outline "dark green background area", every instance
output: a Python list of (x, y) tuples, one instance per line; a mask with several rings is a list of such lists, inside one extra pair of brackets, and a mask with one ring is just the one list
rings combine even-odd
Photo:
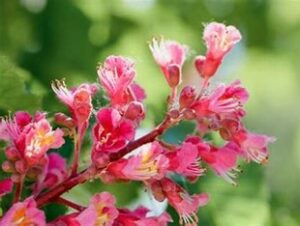
[[(111, 54), (121, 54), (135, 59), (138, 75), (137, 80), (146, 90), (148, 96), (146, 101), (147, 117), (141, 126), (146, 129), (152, 128), (163, 117), (166, 97), (169, 90), (159, 69), (153, 60), (147, 46), (152, 37), (163, 37), (177, 40), (190, 46), (190, 55), (184, 68), (184, 83), (201, 84), (192, 66), (192, 59), (197, 54), (204, 54), (205, 50), (201, 36), (204, 24), (215, 20), (234, 25), (240, 29), (243, 35), (243, 39), (226, 58), (212, 84), (223, 82), (228, 83), (239, 78), (250, 92), (250, 99), (246, 107), (248, 113), (245, 119), (246, 126), (251, 130), (272, 135), (279, 139), (271, 147), (270, 163), (266, 167), (255, 164), (243, 165), (244, 172), (239, 178), (239, 187), (233, 187), (210, 172), (193, 185), (185, 185), (190, 192), (210, 192), (211, 200), (207, 206), (200, 209), (199, 213), (201, 225), (214, 226), (296, 226), (300, 224), (300, 197), (299, 193), (300, 175), (300, 123), (300, 91), (299, 60), (300, 44), (300, 3), (294, 0), (129, 0), (0, 0), (0, 115), (19, 110), (27, 110), (31, 112), (42, 110), (49, 112), (49, 118), (57, 111), (66, 111), (65, 107), (59, 103), (50, 88), (50, 82), (55, 79), (65, 78), (68, 85), (73, 86), (85, 81), (97, 82), (96, 66)], [(141, 187), (139, 183), (118, 184), (111, 186), (103, 185), (98, 182), (92, 182), (74, 189), (66, 196), (81, 203), (86, 204), (93, 193), (108, 190), (117, 196), (119, 206), (130, 204), (137, 196)], [(175, 143), (182, 140), (185, 134), (193, 129), (193, 125), (183, 124), (167, 132), (164, 139)], [(64, 207), (47, 206), (48, 218), (54, 218), (60, 211), (65, 212)], [(89, 138), (84, 145), (83, 167), (89, 163)], [(68, 142), (61, 151), (64, 156), (70, 156), (73, 145)], [(95, 109), (100, 108), (104, 102), (100, 94), (95, 101)], [(218, 137), (212, 137), (218, 143)]]

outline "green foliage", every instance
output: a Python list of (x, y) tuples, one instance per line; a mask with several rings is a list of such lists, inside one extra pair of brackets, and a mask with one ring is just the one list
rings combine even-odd
[(31, 112), (40, 109), (42, 98), (43, 90), (42, 86), (32, 79), (32, 76), (26, 71), (16, 66), (4, 56), (0, 56), (0, 97), (0, 108), (8, 111), (27, 110)]

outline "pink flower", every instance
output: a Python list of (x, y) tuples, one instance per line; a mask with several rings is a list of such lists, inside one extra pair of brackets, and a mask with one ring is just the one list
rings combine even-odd
[(43, 113), (37, 112), (34, 118), (32, 118), (30, 114), (26, 112), (20, 111), (15, 113), (13, 118), (3, 119), (1, 119), (0, 124), (0, 139), (7, 141), (8, 141), (13, 145), (17, 147), (20, 142), (21, 138), (21, 133), (23, 132), (24, 128), (28, 127), (31, 123), (36, 122), (40, 120), (45, 118), (45, 114)]
[(98, 158), (102, 158), (104, 153), (111, 153), (116, 152), (126, 146), (126, 144), (134, 138), (135, 130), (132, 122), (123, 118), (118, 111), (112, 108), (102, 108), (97, 114), (96, 119), (97, 117), (97, 122), (93, 129), (93, 142), (94, 140), (92, 155), (93, 162), (97, 164)]
[(184, 142), (181, 147), (177, 150), (173, 152), (169, 152), (167, 155), (170, 161), (170, 165), (169, 170), (185, 176), (189, 179), (193, 180), (202, 175), (205, 171), (204, 169), (200, 168), (200, 157), (198, 153), (198, 149), (196, 145), (193, 144), (188, 142)]
[(135, 156), (132, 156), (127, 159), (122, 159), (118, 161), (113, 162), (107, 166), (107, 173), (108, 173), (119, 179), (130, 180), (138, 180), (143, 181), (151, 179), (160, 179), (164, 176), (169, 165), (168, 166), (169, 161), (163, 154), (163, 149), (158, 142), (154, 142), (149, 149), (143, 151)]
[(233, 26), (226, 26), (220, 23), (213, 22), (205, 26), (203, 37), (207, 47), (207, 51), (206, 56), (201, 56), (196, 57), (195, 62), (195, 66), (201, 76), (207, 79), (215, 74), (218, 68), (221, 63), (223, 58), (233, 47), (237, 43), (241, 40), (241, 35), (239, 31)]
[(196, 114), (202, 117), (211, 114), (228, 114), (235, 113), (239, 114), (244, 104), (248, 99), (249, 95), (245, 88), (241, 87), (240, 81), (236, 81), (231, 84), (227, 86), (222, 84), (215, 89), (210, 95), (202, 98), (191, 107), (196, 111)]
[(43, 171), (39, 176), (39, 180), (37, 184), (36, 185), (35, 191), (40, 191), (46, 188), (49, 189), (62, 182), (67, 176), (67, 164), (65, 159), (57, 153), (51, 153), (47, 156), (48, 158), (47, 165)]
[(78, 87), (69, 90), (64, 83), (65, 82), (55, 81), (56, 82), (52, 83), (52, 88), (54, 92), (55, 92), (57, 96), (64, 104), (68, 106), (73, 116), (73, 118), (79, 127), (87, 126), (88, 121), (90, 117), (92, 109), (92, 97), (98, 90), (98, 89), (95, 84), (83, 84)]
[(190, 107), (193, 102), (195, 101), (196, 97), (196, 91), (195, 87), (191, 86), (185, 86), (182, 90), (180, 94), (179, 100), (180, 108), (186, 108)]
[(205, 150), (201, 150), (200, 153), (202, 160), (208, 164), (214, 171), (217, 175), (221, 177), (228, 182), (236, 186), (236, 182), (233, 180), (236, 178), (236, 174), (241, 171), (237, 168), (237, 158), (238, 154), (234, 145), (234, 143), (228, 143), (223, 147), (219, 148), (212, 146), (211, 147), (209, 151)]
[(172, 222), (171, 217), (166, 213), (162, 213), (161, 215), (157, 216), (147, 217), (147, 214), (149, 210), (147, 208), (140, 206), (142, 207), (139, 207), (133, 211), (131, 211), (127, 209), (119, 209), (119, 215), (115, 222), (114, 222), (113, 226), (137, 226), (135, 225), (142, 226), (167, 226), (168, 222)]
[(118, 215), (118, 211), (115, 206), (115, 199), (110, 193), (106, 192), (102, 192), (93, 196), (88, 207), (79, 214), (76, 218), (77, 221), (82, 225), (90, 226), (99, 225), (111, 226)]
[(105, 61), (103, 65), (99, 67), (98, 72), (99, 79), (101, 84), (106, 91), (111, 101), (112, 106), (126, 104), (131, 97), (131, 92), (130, 94), (129, 88), (133, 83), (134, 78), (136, 74), (134, 67), (134, 62), (128, 58), (123, 57), (119, 56), (109, 56)]
[(1, 219), (0, 222), (0, 226), (14, 226), (33, 225), (46, 226), (44, 212), (36, 208), (36, 204), (32, 197), (28, 198), (22, 202), (18, 202), (13, 205), (5, 214)]
[(227, 26), (223, 24), (214, 22), (212, 22), (205, 26), (203, 37), (207, 47), (207, 57), (215, 59), (223, 58), (225, 54), (229, 52), (231, 50), (233, 46), (241, 40), (241, 35), (239, 31), (233, 26)]
[(156, 62), (160, 67), (165, 76), (166, 79), (170, 87), (174, 87), (178, 86), (181, 82), (181, 72), (182, 66), (186, 58), (186, 56), (188, 51), (187, 47), (178, 43), (174, 41), (168, 40), (162, 40), (158, 41), (154, 38), (151, 45), (149, 46), (154, 58)]
[[(208, 194), (204, 193), (195, 195), (190, 195), (181, 187), (168, 178), (164, 178), (156, 183), (152, 183), (151, 187), (152, 191), (162, 191), (163, 194), (167, 199), (170, 205), (176, 210), (180, 217), (180, 224), (186, 223), (184, 225), (196, 226), (198, 221), (197, 215), (198, 208), (207, 204), (208, 200)], [(155, 198), (157, 196), (154, 194)]]
[(11, 192), (12, 192), (13, 187), (13, 183), (11, 179), (7, 178), (9, 179), (5, 179), (1, 181), (0, 182), (0, 198), (5, 195)]
[(58, 148), (64, 144), (63, 133), (61, 129), (52, 130), (52, 128), (48, 121), (45, 118), (45, 113), (37, 112), (33, 118), (28, 113), (24, 112), (17, 112), (12, 119), (2, 120), (1, 123), (3, 130), (4, 138), (10, 142), (11, 146), (7, 147), (5, 153), (8, 160), (11, 161), (11, 164), (15, 164), (15, 169), (21, 174), (25, 172), (25, 168), (42, 162), (44, 162), (40, 160), (45, 157), (46, 152), (50, 149), (54, 148)]
[(51, 125), (49, 123), (46, 119), (43, 119), (38, 122), (34, 123), (27, 133), (25, 141), (25, 149), (24, 156), (28, 163), (31, 165), (38, 163), (39, 159), (44, 156), (49, 149), (55, 149), (61, 147), (64, 143), (63, 135), (63, 131), (59, 129), (54, 130), (53, 131)]
[(258, 163), (266, 163), (269, 155), (267, 146), (269, 145), (267, 144), (274, 142), (276, 139), (273, 137), (271, 137), (264, 135), (259, 134), (251, 133), (245, 130), (241, 130), (233, 138), (235, 142), (239, 145), (240, 149), (240, 154), (248, 161), (252, 160)]

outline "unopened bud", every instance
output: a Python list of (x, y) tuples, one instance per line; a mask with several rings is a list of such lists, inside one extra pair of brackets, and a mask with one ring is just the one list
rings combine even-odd
[(144, 118), (145, 113), (144, 111), (144, 107), (142, 103), (136, 101), (132, 101), (128, 106), (125, 113), (125, 117), (131, 120), (140, 119), (140, 118)]
[(208, 78), (214, 75), (216, 72), (218, 68), (221, 63), (222, 59), (206, 58), (206, 57), (199, 55), (201, 56), (197, 56), (194, 63), (197, 70), (201, 77), (206, 78)]
[(196, 97), (196, 92), (194, 87), (192, 86), (185, 86), (182, 90), (180, 94), (179, 100), (180, 108), (186, 108), (190, 106), (194, 101)]
[(169, 116), (174, 119), (178, 118), (180, 114), (179, 110), (177, 109), (173, 109), (169, 111)]
[(15, 148), (11, 147), (7, 147), (5, 151), (5, 154), (7, 159), (12, 161), (16, 161), (17, 160), (19, 156), (18, 157), (18, 152)]
[(19, 183), (21, 180), (21, 176), (18, 174), (12, 174), (11, 176), (11, 180), (15, 183)]
[(9, 161), (4, 161), (2, 164), (2, 168), (4, 172), (11, 173), (15, 172), (15, 169), (13, 164)]
[(167, 68), (167, 73), (168, 73), (167, 77), (168, 83), (171, 88), (178, 86), (181, 82), (181, 71), (179, 66), (177, 65), (169, 65)]
[(26, 165), (25, 165), (24, 161), (20, 160), (15, 163), (15, 168), (17, 172), (21, 174), (25, 173), (26, 169)]
[(185, 110), (183, 114), (185, 119), (188, 120), (192, 120), (196, 118), (196, 115), (194, 111), (190, 109), (186, 109), (188, 110)]
[(66, 127), (69, 128), (75, 127), (75, 123), (73, 119), (69, 117), (62, 113), (56, 113), (54, 117), (55, 122), (58, 124)]

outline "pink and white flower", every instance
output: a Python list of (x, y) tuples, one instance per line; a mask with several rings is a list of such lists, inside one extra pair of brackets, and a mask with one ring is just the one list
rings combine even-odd
[(111, 226), (115, 220), (118, 216), (118, 211), (115, 206), (115, 199), (110, 193), (106, 192), (105, 192), (100, 193), (95, 195), (91, 198), (89, 206), (78, 215), (75, 219), (82, 225), (90, 226), (99, 225)]
[(259, 163), (266, 163), (268, 159), (269, 154), (268, 149), (268, 145), (269, 143), (273, 143), (276, 139), (274, 137), (270, 137), (265, 135), (252, 133), (245, 130), (241, 130), (234, 136), (233, 140), (239, 145), (240, 149), (240, 154), (248, 161), (252, 160), (253, 161)]
[(88, 121), (90, 117), (92, 110), (92, 97), (98, 90), (97, 86), (94, 84), (83, 84), (70, 90), (68, 89), (63, 81), (56, 81), (52, 83), (52, 88), (53, 90), (56, 94), (59, 99), (66, 105), (67, 105), (70, 110), (73, 119), (76, 123), (79, 128), (82, 129), (82, 127), (87, 127)]
[(106, 154), (118, 152), (121, 149), (130, 141), (134, 138), (135, 131), (133, 122), (129, 120), (123, 118), (117, 110), (113, 108), (103, 108), (99, 110), (96, 117), (97, 121), (93, 129), (93, 142), (92, 159), (95, 164), (99, 166), (103, 164), (102, 161)]
[(168, 222), (172, 222), (171, 217), (166, 213), (165, 212), (158, 216), (150, 216), (152, 217), (147, 216), (147, 214), (149, 210), (146, 208), (141, 206), (139, 207), (133, 211), (131, 211), (127, 209), (119, 209), (119, 214), (113, 225), (114, 226), (134, 226), (138, 225), (139, 226), (167, 226)]
[(22, 202), (18, 202), (13, 205), (0, 220), (0, 226), (16, 226), (33, 225), (46, 226), (45, 215), (44, 217), (44, 212), (40, 210), (36, 207), (36, 202), (31, 198), (33, 197), (28, 198)]
[(199, 155), (197, 146), (193, 144), (188, 142), (184, 142), (178, 149), (178, 150), (170, 152), (167, 154), (168, 160), (169, 158), (170, 164), (169, 171), (178, 173), (179, 174), (185, 176), (189, 179), (193, 181), (199, 177), (200, 176), (204, 174), (205, 170), (205, 169), (201, 168), (200, 165), (200, 157)]
[(191, 226), (197, 226), (198, 220), (197, 214), (198, 208), (207, 204), (208, 202), (208, 194), (204, 193), (200, 194), (190, 195), (181, 187), (177, 184), (171, 180), (167, 178), (163, 178), (163, 179), (159, 181), (155, 181), (150, 185), (152, 192), (159, 191), (159, 195), (154, 193), (154, 197), (159, 197), (160, 202), (162, 194), (168, 201), (171, 206), (176, 210), (179, 215), (180, 219), (180, 224), (183, 224)]
[(195, 66), (197, 70), (201, 76), (207, 79), (215, 74), (222, 61), (224, 57), (233, 47), (237, 43), (241, 40), (241, 35), (239, 31), (233, 26), (227, 26), (220, 23), (212, 22), (205, 26), (203, 37), (207, 48), (206, 56), (197, 56), (195, 60)]
[(63, 131), (59, 129), (54, 130), (53, 131), (51, 125), (49, 123), (46, 119), (43, 119), (38, 122), (34, 123), (30, 129), (29, 129), (25, 139), (25, 145), (24, 156), (27, 161), (28, 165), (33, 165), (37, 163), (46, 153), (49, 149), (55, 149), (61, 147), (64, 143), (63, 135)]
[(151, 179), (161, 179), (165, 174), (167, 170), (169, 165), (169, 161), (167, 157), (163, 154), (164, 150), (163, 149), (158, 142), (154, 142), (149, 149), (142, 151), (135, 156), (131, 156), (127, 159), (123, 158), (108, 165), (107, 169), (107, 173), (114, 177), (118, 179), (129, 180), (136, 180), (145, 181)]
[(109, 56), (105, 61), (103, 65), (99, 67), (98, 72), (99, 79), (101, 84), (106, 91), (110, 100), (112, 106), (117, 107), (121, 107), (127, 104), (132, 101), (137, 101), (142, 102), (145, 97), (145, 93), (143, 89), (137, 84), (133, 81), (136, 75), (136, 72), (134, 67), (134, 63), (131, 59), (119, 56)]
[(156, 62), (160, 67), (165, 76), (166, 79), (170, 87), (174, 87), (178, 86), (181, 82), (181, 74), (182, 66), (186, 58), (187, 53), (189, 49), (185, 46), (181, 44), (174, 41), (168, 40), (162, 40), (164, 39), (159, 40), (153, 39), (151, 44), (149, 46), (154, 58)]

